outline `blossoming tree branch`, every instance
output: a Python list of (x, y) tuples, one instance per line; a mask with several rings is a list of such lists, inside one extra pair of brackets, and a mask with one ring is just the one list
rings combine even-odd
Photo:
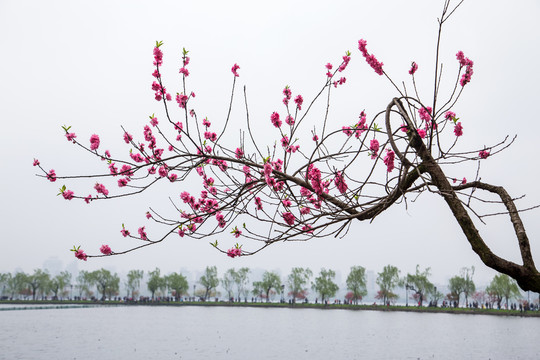
[[(446, 0), (439, 22), (439, 35), (437, 43), (433, 95), (428, 103), (418, 95), (415, 78), (420, 66), (413, 61), (409, 71), (411, 85), (398, 87), (384, 70), (384, 65), (369, 51), (365, 39), (358, 42), (359, 53), (377, 74), (391, 82), (398, 96), (390, 99), (387, 108), (372, 114), (359, 109), (358, 118), (344, 121), (333, 118), (327, 110), (316, 123), (311, 115), (315, 102), (324, 102), (328, 110), (332, 95), (346, 85), (345, 73), (353, 55), (348, 52), (337, 63), (321, 66), (322, 87), (315, 97), (308, 102), (287, 85), (283, 88), (281, 102), (267, 118), (265, 139), (257, 139), (250, 116), (245, 87), (243, 94), (245, 107), (246, 125), (239, 138), (230, 135), (230, 115), (240, 69), (236, 63), (231, 69), (233, 84), (228, 114), (222, 121), (206, 118), (192, 103), (196, 95), (188, 86), (190, 57), (184, 48), (180, 70), (181, 91), (172, 95), (161, 71), (164, 59), (162, 42), (157, 42), (153, 50), (152, 94), (163, 108), (159, 116), (152, 115), (142, 132), (123, 127), (126, 150), (120, 154), (112, 154), (103, 147), (96, 133), (82, 140), (67, 126), (63, 127), (66, 139), (104, 162), (106, 168), (89, 191), (78, 195), (64, 185), (59, 191), (65, 200), (79, 199), (88, 203), (139, 194), (160, 182), (172, 182), (176, 189), (185, 187), (171, 199), (172, 205), (168, 213), (146, 208), (146, 219), (160, 225), (161, 232), (147, 231), (147, 225), (119, 229), (121, 235), (132, 240), (124, 249), (113, 249), (108, 245), (102, 245), (98, 254), (89, 255), (79, 246), (72, 249), (77, 258), (85, 260), (89, 257), (119, 255), (159, 243), (172, 236), (211, 240), (212, 246), (231, 257), (252, 255), (277, 242), (304, 241), (314, 238), (345, 235), (354, 220), (370, 221), (394, 204), (403, 203), (424, 193), (440, 195), (449, 207), (472, 248), (486, 265), (515, 279), (524, 290), (540, 291), (540, 274), (535, 266), (527, 236), (514, 200), (503, 187), (482, 182), (479, 176), (469, 181), (460, 175), (459, 165), (465, 162), (478, 162), (487, 161), (514, 141), (506, 139), (499, 144), (463, 152), (455, 150), (460, 138), (466, 135), (466, 120), (461, 120), (452, 110), (472, 78), (474, 63), (462, 51), (457, 52), (455, 67), (456, 74), (454, 88), (443, 100), (440, 92), (441, 66), (438, 62), (441, 31), (444, 24), (462, 2), (452, 7)], [(514, 228), (523, 264), (518, 264), (498, 256), (486, 244), (473, 221), (493, 214), (479, 214), (471, 207), (476, 201), (483, 201), (483, 194), (496, 196), (506, 210), (498, 216), (508, 216)], [(89, 176), (58, 176), (54, 170), (46, 170), (36, 158), (33, 163), (49, 181), (82, 179)], [(187, 188), (185, 180), (198, 178), (199, 188)], [(181, 118), (173, 116), (174, 106), (180, 108)]]

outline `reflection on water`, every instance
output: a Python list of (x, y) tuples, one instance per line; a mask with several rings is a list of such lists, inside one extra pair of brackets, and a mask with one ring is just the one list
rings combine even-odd
[(495, 316), (311, 309), (196, 307), (110, 307), (51, 309), (40, 311), (0, 311), (0, 359), (218, 359), (474, 359), (540, 359), (539, 333), (540, 319)]

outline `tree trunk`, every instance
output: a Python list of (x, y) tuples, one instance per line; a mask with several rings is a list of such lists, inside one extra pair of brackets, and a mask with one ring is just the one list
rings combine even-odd
[[(504, 188), (476, 181), (461, 185), (452, 187), (444, 173), (433, 157), (416, 131), (409, 131), (409, 143), (421, 160), (422, 171), (429, 174), (433, 185), (439, 190), (439, 194), (443, 197), (461, 228), (472, 248), (478, 255), (484, 264), (515, 279), (523, 290), (531, 290), (540, 293), (540, 273), (536, 268), (531, 254), (529, 241), (514, 202)], [(478, 188), (498, 195), (506, 207), (518, 241), (523, 265), (519, 265), (495, 255), (483, 240), (464, 206), (455, 191), (468, 188)], [(396, 98), (388, 106), (386, 112), (386, 126), (392, 148), (403, 164), (410, 166), (411, 162), (401, 154), (394, 142), (390, 125), (390, 111), (395, 105), (411, 130), (415, 128), (400, 100)], [(405, 184), (409, 186), (413, 184)]]

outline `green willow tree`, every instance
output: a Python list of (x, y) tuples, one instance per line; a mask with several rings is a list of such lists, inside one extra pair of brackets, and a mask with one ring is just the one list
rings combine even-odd
[(164, 278), (160, 276), (161, 273), (159, 268), (156, 267), (155, 270), (151, 271), (148, 272), (148, 276), (147, 287), (150, 292), (151, 292), (151, 297), (153, 301), (155, 297), (155, 293), (159, 290), (164, 291), (166, 290), (166, 282)]
[(351, 300), (356, 304), (358, 304), (358, 300), (361, 300), (366, 294), (367, 296), (366, 281), (365, 268), (361, 266), (352, 266), (349, 274), (346, 280), (347, 289), (351, 291), (353, 296)]
[(487, 293), (495, 297), (497, 302), (498, 307), (501, 308), (501, 302), (505, 300), (506, 307), (508, 310), (508, 304), (511, 299), (515, 299), (520, 297), (521, 295), (519, 288), (515, 280), (504, 274), (499, 274), (494, 277), (486, 289)]
[(429, 281), (429, 277), (431, 274), (429, 266), (424, 271), (420, 271), (419, 265), (417, 265), (415, 274), (408, 274), (403, 281), (406, 283), (405, 286), (414, 291), (418, 299), (418, 305), (422, 306), (426, 296), (433, 293), (435, 289), (434, 285)]
[(318, 278), (317, 276), (312, 284), (312, 288), (318, 293), (321, 299), (321, 304), (330, 299), (328, 298), (335, 296), (335, 295), (339, 289), (338, 285), (334, 282), (335, 276), (335, 271), (328, 269), (322, 268), (320, 272)]
[(8, 285), (9, 278), (11, 277), (11, 273), (0, 273), (0, 287), (1, 291), (0, 295), (2, 299), (5, 296), (4, 293), (5, 290)]
[(79, 297), (84, 297), (82, 296), (91, 297), (93, 294), (91, 288), (93, 280), (90, 272), (83, 270), (81, 270), (77, 276), (77, 286), (79, 289)]
[(295, 267), (291, 269), (291, 272), (288, 276), (287, 280), (287, 284), (289, 291), (289, 295), (292, 296), (293, 301), (300, 299), (305, 299), (308, 291), (307, 287), (309, 286), (310, 280), (313, 275), (312, 271), (309, 268)]
[(224, 274), (220, 282), (222, 286), (225, 290), (227, 293), (227, 299), (229, 300), (233, 299), (234, 295), (233, 293), (234, 281), (236, 274), (236, 272), (234, 268), (229, 268)]
[(381, 273), (378, 273), (377, 277), (376, 282), (379, 286), (379, 290), (376, 298), (382, 300), (383, 304), (387, 304), (388, 302), (398, 298), (397, 294), (393, 293), (393, 289), (400, 285), (400, 280), (399, 275), (400, 271), (397, 267), (390, 265), (386, 265)]
[(131, 298), (135, 298), (136, 294), (137, 294), (140, 287), (140, 284), (144, 276), (144, 271), (142, 270), (130, 270), (127, 275), (127, 280), (125, 284), (127, 291), (127, 297), (129, 298), (131, 292)]
[(41, 269), (35, 269), (33, 274), (26, 276), (26, 282), (31, 289), (32, 299), (34, 300), (36, 299), (37, 291), (41, 290), (46, 293), (50, 280), (50, 275), (45, 271)]
[(234, 277), (233, 277), (235, 285), (236, 285), (237, 293), (237, 300), (240, 301), (242, 295), (246, 299), (249, 292), (247, 288), (248, 282), (249, 284), (249, 280), (248, 276), (250, 272), (250, 269), (246, 267), (243, 267), (234, 273)]
[(216, 289), (219, 284), (219, 280), (218, 276), (217, 267), (215, 266), (207, 266), (203, 275), (200, 277), (199, 282), (204, 288), (204, 300), (206, 301), (212, 292), (212, 290)]
[(120, 279), (117, 274), (113, 274), (108, 270), (103, 268), (98, 270), (94, 271), (89, 274), (91, 284), (96, 286), (99, 294), (101, 292), (101, 300), (104, 301), (108, 297), (110, 299), (118, 293), (120, 284)]
[(468, 306), (468, 298), (473, 295), (476, 290), (476, 287), (472, 278), (474, 274), (474, 267), (468, 268), (464, 267), (461, 271), (461, 275), (452, 277), (449, 281), (449, 287), (450, 293), (452, 298), (455, 298), (459, 305), (461, 294), (463, 294), (465, 298), (465, 306)]
[(61, 273), (53, 277), (50, 281), (48, 286), (49, 290), (53, 293), (53, 299), (58, 299), (59, 295), (63, 297), (66, 286), (70, 285), (72, 274), (67, 271), (62, 271)]
[(458, 304), (460, 303), (461, 294), (463, 293), (464, 289), (464, 283), (465, 281), (461, 276), (457, 275), (449, 279), (449, 282), (448, 287), (450, 292), (447, 296), (448, 299), (454, 301)]
[(10, 274), (7, 276), (6, 283), (6, 290), (10, 295), (10, 299), (15, 299), (18, 295), (22, 293), (26, 286), (27, 282), (27, 275), (23, 272), (16, 272), (14, 275)]
[(262, 280), (253, 283), (253, 293), (256, 294), (265, 293), (266, 302), (269, 302), (272, 289), (275, 291), (273, 292), (280, 294), (282, 290), (281, 287), (281, 280), (280, 276), (276, 272), (270, 271), (265, 271), (263, 274)]
[(164, 277), (167, 286), (171, 291), (176, 301), (180, 301), (181, 297), (187, 293), (189, 286), (188, 282), (185, 276), (179, 273), (174, 272)]

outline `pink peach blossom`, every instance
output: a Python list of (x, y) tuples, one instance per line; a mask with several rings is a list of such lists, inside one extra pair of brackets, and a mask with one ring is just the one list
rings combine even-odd
[(74, 195), (73, 191), (69, 190), (66, 190), (62, 192), (62, 194), (64, 198), (64, 199), (69, 200), (73, 199)]
[(286, 212), (282, 214), (282, 216), (284, 220), (287, 224), (291, 226), (294, 225), (295, 218), (293, 214), (290, 212)]
[(231, 69), (231, 70), (235, 77), (239, 77), (239, 75), (237, 71), (239, 68), (240, 70), (240, 66), (235, 63)]
[(51, 169), (47, 174), (47, 179), (51, 182), (55, 182), (57, 178), (56, 179), (56, 174), (54, 169)]
[(100, 248), (100, 252), (105, 255), (110, 255), (112, 252), (111, 248), (107, 245), (102, 245)]
[(98, 135), (94, 134), (90, 137), (90, 149), (93, 150), (97, 150), (100, 144), (100, 140)]
[(479, 156), (481, 159), (485, 159), (490, 155), (489, 151), (483, 150), (479, 152)]
[(87, 261), (87, 256), (83, 250), (76, 250), (75, 253), (75, 257), (81, 260)]

